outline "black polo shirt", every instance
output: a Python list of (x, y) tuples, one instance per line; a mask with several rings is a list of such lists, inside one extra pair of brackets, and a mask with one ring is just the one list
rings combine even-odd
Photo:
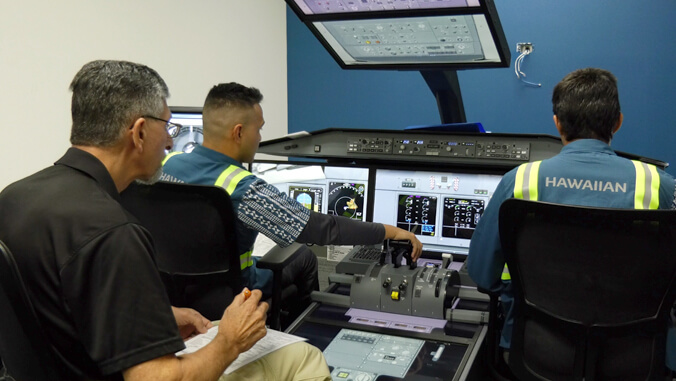
[(71, 148), (55, 165), (10, 185), (0, 193), (0, 239), (5, 242), (16, 258), (20, 272), (29, 290), (31, 300), (50, 340), (66, 360), (89, 378), (121, 379), (121, 371), (140, 363), (181, 350), (184, 346), (153, 259), (153, 245), (151, 235), (119, 204), (119, 196), (112, 178), (102, 163), (92, 155), (79, 149)]

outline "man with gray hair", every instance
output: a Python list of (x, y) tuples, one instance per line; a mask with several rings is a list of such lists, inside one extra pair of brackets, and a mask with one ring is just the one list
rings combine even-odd
[[(266, 334), (265, 321), (267, 306), (258, 290), (253, 290), (249, 298), (240, 293), (225, 311), (214, 340), (196, 353), (179, 356), (173, 354), (185, 348), (183, 339), (211, 328), (211, 323), (194, 310), (171, 307), (154, 263), (152, 237), (120, 204), (119, 193), (135, 180), (152, 181), (158, 177), (166, 150), (171, 149), (173, 132), (166, 100), (169, 95), (168, 88), (156, 71), (143, 65), (121, 61), (93, 61), (83, 66), (73, 80), (71, 148), (55, 164), (7, 187), (0, 195), (0, 238), (12, 251), (48, 340), (60, 355), (59, 369), (64, 379), (151, 380), (216, 380), (234, 360)], [(328, 368), (320, 351), (304, 342), (286, 347), (242, 368), (222, 379), (282, 379), (329, 380)]]

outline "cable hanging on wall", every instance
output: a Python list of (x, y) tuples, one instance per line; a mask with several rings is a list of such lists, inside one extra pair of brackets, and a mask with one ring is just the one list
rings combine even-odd
[(536, 87), (542, 87), (541, 83), (530, 82), (525, 79), (526, 75), (521, 69), (521, 64), (526, 56), (533, 52), (533, 44), (528, 42), (529, 43), (517, 43), (517, 52), (521, 54), (515, 59), (515, 73), (517, 77), (525, 84), (529, 86)]

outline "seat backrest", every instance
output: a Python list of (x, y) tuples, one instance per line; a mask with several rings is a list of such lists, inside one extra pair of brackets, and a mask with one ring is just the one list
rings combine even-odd
[(5, 244), (0, 241), (0, 357), (4, 363), (8, 374), (17, 380), (66, 380), (67, 369), (60, 364), (52, 346), (47, 340), (33, 307), (13, 256)]
[(220, 319), (225, 307), (231, 303), (234, 294), (240, 292), (242, 285), (239, 256), (237, 255), (236, 218), (229, 195), (220, 187), (161, 182), (151, 185), (131, 184), (121, 195), (123, 206), (138, 219), (153, 237), (156, 249), (156, 262), (159, 269), (173, 305), (195, 308), (208, 318), (214, 320)]
[(596, 208), (511, 199), (504, 202), (500, 210), (500, 232), (503, 251), (511, 275), (515, 297), (515, 316), (509, 363), (512, 370), (520, 379), (585, 380), (615, 379), (632, 380), (665, 379), (665, 346), (669, 312), (676, 298), (676, 211)]

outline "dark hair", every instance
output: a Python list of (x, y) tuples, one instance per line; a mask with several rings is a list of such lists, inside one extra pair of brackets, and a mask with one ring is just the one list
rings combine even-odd
[(257, 88), (244, 86), (238, 83), (231, 82), (229, 83), (222, 83), (212, 87), (207, 96), (203, 108), (203, 112), (224, 107), (251, 107), (262, 102), (263, 96)]
[(553, 113), (557, 116), (562, 128), (562, 133), (568, 141), (579, 139), (594, 138), (609, 143), (620, 116), (621, 111), (617, 86), (617, 81), (614, 75), (608, 71), (596, 68), (586, 68), (577, 70), (567, 75), (555, 86), (552, 97)]
[(111, 146), (120, 138), (122, 130), (128, 127), (136, 118), (146, 115), (159, 116), (164, 110), (164, 105), (169, 93), (167, 85), (155, 70), (143, 65), (125, 61), (96, 60), (84, 65), (75, 76), (70, 85), (72, 96), (71, 112), (73, 121), (70, 139), (71, 144), (93, 146)]

